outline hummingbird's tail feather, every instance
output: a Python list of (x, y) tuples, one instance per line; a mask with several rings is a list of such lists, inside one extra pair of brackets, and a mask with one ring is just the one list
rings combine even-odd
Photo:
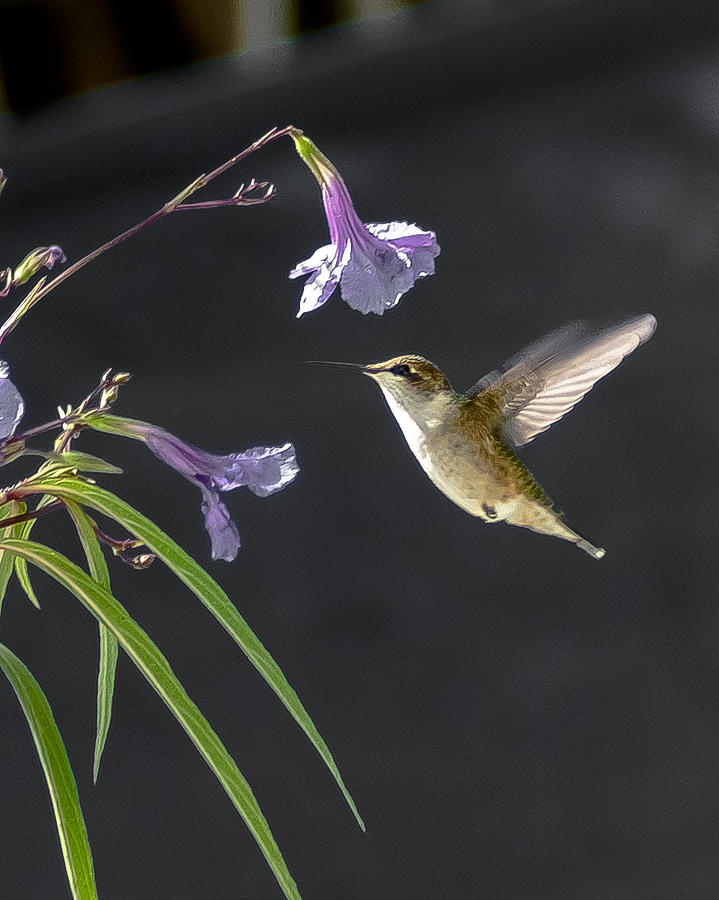
[(576, 546), (583, 550), (595, 559), (601, 559), (605, 556), (606, 552), (605, 548), (600, 548), (593, 545), (585, 539), (580, 537), (576, 542)]
[(523, 497), (505, 519), (507, 523), (524, 527), (543, 534), (552, 535), (573, 543), (595, 559), (600, 559), (604, 557), (606, 552), (603, 548), (596, 547), (566, 524), (563, 516), (548, 505), (552, 502), (547, 498), (542, 502), (529, 497)]

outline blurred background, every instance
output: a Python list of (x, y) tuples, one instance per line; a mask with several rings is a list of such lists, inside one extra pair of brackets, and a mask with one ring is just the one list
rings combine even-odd
[[(115, 591), (160, 647), (246, 773), (305, 898), (697, 899), (719, 897), (719, 617), (715, 574), (719, 197), (719, 7), (702, 0), (630, 2), (230, 3), (3, 0), (0, 4), (0, 57), (5, 115), (0, 119), (2, 269), (41, 244), (59, 243), (72, 261), (155, 210), (192, 180), (241, 150), (275, 124), (301, 126), (341, 170), (364, 221), (404, 219), (436, 231), (442, 248), (435, 276), (422, 280), (383, 318), (360, 316), (334, 296), (323, 309), (295, 320), (301, 287), (285, 274), (327, 240), (318, 188), (287, 140), (254, 155), (197, 199), (225, 196), (253, 176), (277, 184), (277, 200), (263, 207), (174, 215), (100, 258), (45, 299), (1, 348), (26, 402), (28, 427), (54, 417), (56, 404), (80, 400), (108, 366), (133, 372), (116, 412), (160, 424), (195, 445), (219, 452), (292, 439), (303, 469), (295, 484), (266, 500), (238, 491), (227, 498), (244, 544), (235, 564), (211, 563), (196, 490), (134, 442), (85, 434), (76, 446), (124, 467), (123, 480), (102, 479), (159, 524), (214, 574), (285, 671), (331, 748), (368, 826), (362, 836), (315, 752), (239, 651), (196, 600), (158, 564), (140, 573), (112, 563)], [(276, 898), (281, 894), (242, 822), (186, 737), (125, 658), (120, 661), (114, 719), (97, 787), (91, 785), (97, 628), (76, 601), (34, 572), (42, 613), (30, 608), (15, 584), (5, 598), (0, 636), (30, 667), (49, 696), (77, 773), (102, 898)], [(573, 525), (609, 552), (598, 563), (568, 544), (508, 526), (485, 527), (448, 502), (422, 475), (372, 383), (302, 366), (307, 358), (370, 362), (411, 351), (432, 358), (461, 390), (542, 334), (577, 318), (610, 324), (647, 310), (659, 318), (657, 335), (521, 455)], [(13, 692), (0, 684), (0, 789), (5, 815), (0, 861), (3, 897), (69, 897), (44, 780)], [(80, 558), (66, 522), (47, 516), (32, 535)]]
[[(57, 0), (2, 0), (0, 7), (3, 24), (0, 40), (3, 84), (3, 108), (27, 113), (65, 96), (87, 91), (107, 84), (195, 62), (231, 56), (258, 46), (277, 43), (343, 24), (402, 11), (421, 4), (414, 0), (215, 0)], [(42, 59), (42, 66), (28, 66), (28, 46), (35, 60)]]

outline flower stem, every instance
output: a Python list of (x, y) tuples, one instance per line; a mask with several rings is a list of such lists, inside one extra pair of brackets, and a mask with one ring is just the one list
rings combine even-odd
[[(203, 174), (192, 182), (182, 191), (153, 214), (78, 260), (49, 281), (41, 280), (20, 303), (0, 327), (0, 343), (13, 331), (23, 316), (41, 299), (80, 269), (98, 257), (148, 226), (158, 221), (173, 212), (184, 209), (197, 209), (231, 205), (254, 205), (265, 202), (273, 196), (274, 191), (271, 185), (251, 181), (247, 188), (242, 187), (233, 197), (218, 201), (210, 201), (204, 204), (185, 204), (185, 200), (252, 153), (260, 149), (270, 142), (292, 132), (292, 125), (281, 129), (273, 128), (241, 152), (231, 158), (208, 174)], [(249, 198), (245, 196), (252, 191), (268, 187), (264, 195)]]
[(31, 520), (36, 519), (56, 510), (64, 505), (61, 500), (55, 500), (50, 503), (37, 509), (0, 520), (0, 528), (5, 528)]

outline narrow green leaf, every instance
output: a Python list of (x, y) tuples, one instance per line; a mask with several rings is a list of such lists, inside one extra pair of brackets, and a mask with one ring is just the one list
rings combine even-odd
[[(16, 556), (14, 562), (15, 572), (19, 582), (30, 602), (39, 610), (41, 606), (32, 586), (28, 571), (27, 561), (23, 558)], [(21, 539), (28, 539), (37, 519), (29, 519), (20, 526), (18, 532), (12, 536)], [(44, 496), (39, 501), (36, 508), (39, 509), (54, 501), (55, 498), (48, 496)]]
[(55, 463), (64, 469), (71, 468), (83, 472), (93, 472), (111, 474), (122, 474), (122, 469), (100, 458), (90, 454), (75, 450), (60, 452), (42, 452), (50, 463)]
[[(21, 523), (5, 528), (1, 528), (2, 523), (2, 519), (21, 514), (26, 511), (26, 504), (18, 501), (13, 501), (3, 504), (0, 508), (0, 534), (3, 537), (19, 537), (25, 523)], [(0, 611), (6, 593), (8, 585), (14, 569), (14, 558), (11, 554), (0, 553)]]
[(19, 582), (24, 592), (29, 600), (37, 609), (42, 609), (29, 577), (28, 569), (26, 560), (16, 557), (15, 560), (15, 572)]
[[(99, 623), (99, 661), (97, 691), (97, 718), (93, 768), (93, 781), (97, 783), (101, 758), (106, 742), (111, 720), (118, 654), (118, 642), (104, 624)], [(65, 504), (74, 523), (86, 557), (91, 578), (107, 590), (111, 590), (110, 577), (106, 561), (90, 519), (81, 507), (72, 501), (66, 499)]]
[[(9, 680), (18, 698), (29, 726), (39, 759), (43, 769), (50, 795), (69, 884), (74, 900), (97, 900), (97, 896), (92, 857), (76, 784), (66, 750), (48, 702), (38, 683), (22, 661), (4, 645), (0, 643), (0, 666)], [(11, 815), (6, 808), (6, 816)]]
[(253, 835), (288, 900), (301, 900), (300, 895), (267, 823), (247, 782), (219, 738), (174, 674), (167, 660), (151, 639), (110, 592), (93, 580), (80, 568), (58, 552), (35, 542), (8, 539), (0, 541), (0, 549), (21, 555), (40, 568), (74, 594), (97, 619), (108, 628), (184, 729), (218, 779)]
[(285, 675), (222, 589), (192, 558), (155, 524), (110, 492), (77, 479), (59, 479), (33, 484), (33, 489), (45, 491), (63, 499), (70, 499), (92, 508), (114, 519), (140, 540), (187, 585), (235, 641), (305, 732), (335, 779), (362, 830), (365, 826), (330, 751)]
[[(10, 554), (0, 553), (0, 612), (4, 598), (13, 569), (13, 558)], [(11, 501), (0, 506), (0, 526), (2, 520), (11, 516), (14, 514), (15, 503)], [(8, 537), (12, 535), (14, 528), (0, 528), (0, 536), (4, 537)]]

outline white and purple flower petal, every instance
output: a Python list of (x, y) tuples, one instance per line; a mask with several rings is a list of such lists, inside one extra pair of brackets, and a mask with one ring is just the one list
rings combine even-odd
[(223, 458), (234, 461), (228, 464), (224, 476), (216, 478), (215, 482), (221, 491), (228, 491), (240, 486), (246, 486), (259, 497), (265, 497), (282, 489), (294, 480), (299, 471), (294, 445), (288, 442), (280, 446), (266, 447), (262, 446), (249, 449), (243, 453)]
[(0, 441), (6, 440), (12, 436), (24, 414), (24, 403), (21, 395), (9, 378), (9, 367), (4, 361), (0, 361)]
[(335, 167), (301, 131), (295, 130), (292, 136), (299, 154), (308, 166), (320, 185), (332, 243), (321, 248), (290, 272), (289, 278), (311, 275), (305, 284), (297, 317), (324, 304), (339, 283), (342, 299), (359, 312), (381, 315), (388, 309), (393, 308), (418, 279), (434, 273), (434, 260), (440, 251), (434, 232), (424, 231), (407, 221), (364, 225), (357, 215), (344, 182)]
[(289, 278), (293, 279), (308, 274), (313, 273), (304, 286), (297, 317), (320, 307), (326, 302), (334, 291), (350, 259), (351, 243), (347, 240), (340, 255), (338, 247), (333, 244), (322, 247), (303, 263), (299, 263), (289, 274)]

